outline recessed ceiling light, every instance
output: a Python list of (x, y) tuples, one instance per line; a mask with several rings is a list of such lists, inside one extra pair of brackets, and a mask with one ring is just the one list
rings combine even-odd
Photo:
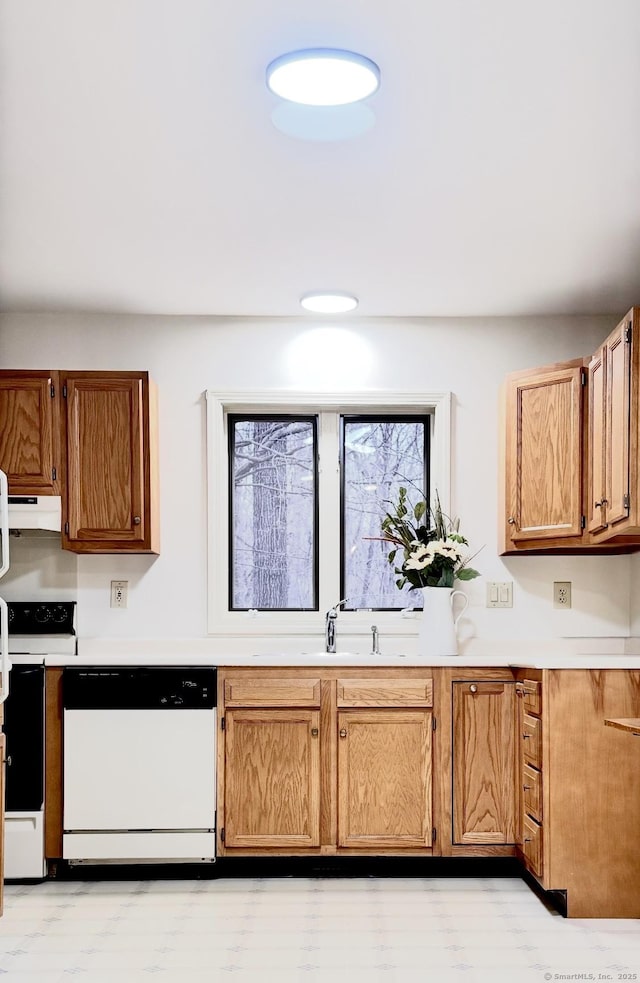
[(376, 64), (364, 56), (351, 52), (338, 49), (320, 48), (291, 52), (278, 57), (267, 66), (267, 87), (277, 95), (289, 101), (312, 106), (338, 106), (357, 102), (373, 94), (379, 86), (380, 72)]
[(301, 305), (304, 309), (313, 313), (330, 314), (334, 314), (345, 313), (354, 310), (358, 305), (358, 299), (352, 295), (340, 293), (315, 293), (303, 296), (300, 301)]

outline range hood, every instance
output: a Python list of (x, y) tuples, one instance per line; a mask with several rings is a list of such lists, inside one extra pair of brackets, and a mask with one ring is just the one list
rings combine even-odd
[(8, 506), (9, 530), (22, 530), (61, 531), (61, 496), (52, 496), (8, 495)]

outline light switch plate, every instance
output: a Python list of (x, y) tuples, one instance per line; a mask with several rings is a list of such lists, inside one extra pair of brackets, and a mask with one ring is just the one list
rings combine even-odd
[(487, 597), (486, 606), (489, 608), (513, 608), (513, 582), (487, 582)]

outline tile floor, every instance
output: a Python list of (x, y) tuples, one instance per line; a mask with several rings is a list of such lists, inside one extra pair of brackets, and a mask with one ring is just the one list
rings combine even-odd
[(448, 983), (453, 980), (474, 983), (542, 983), (549, 980), (574, 979), (640, 981), (640, 922), (635, 920), (567, 920), (547, 908), (522, 880), (507, 878), (353, 878), (267, 878), (257, 879), (101, 881), (51, 881), (38, 885), (8, 885), (5, 890), (5, 915), (0, 921), (0, 978), (25, 983), (62, 983), (76, 977), (89, 983), (136, 983), (156, 979), (164, 983), (217, 983), (222, 980), (285, 983)]

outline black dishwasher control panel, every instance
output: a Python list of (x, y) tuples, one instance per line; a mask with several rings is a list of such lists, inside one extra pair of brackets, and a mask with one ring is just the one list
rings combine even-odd
[(146, 666), (108, 667), (74, 666), (63, 669), (63, 705), (65, 710), (84, 709), (192, 709), (211, 709), (217, 705), (216, 692), (217, 670), (210, 667)]

